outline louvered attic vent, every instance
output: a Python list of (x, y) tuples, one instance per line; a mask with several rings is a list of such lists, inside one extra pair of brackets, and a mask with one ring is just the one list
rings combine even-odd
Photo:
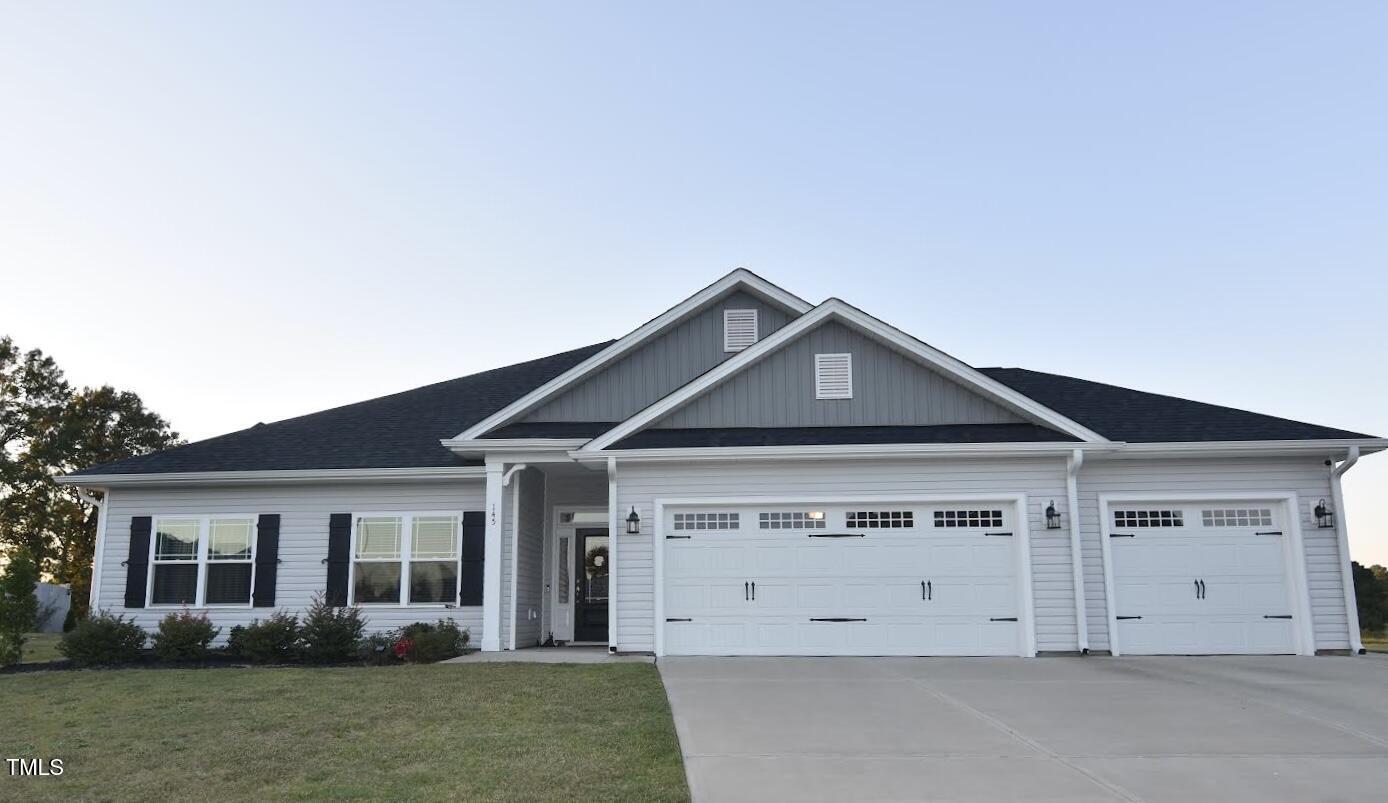
[(738, 352), (756, 343), (758, 339), (758, 311), (754, 309), (726, 309), (724, 313), (724, 352)]
[(833, 399), (853, 399), (852, 367), (851, 354), (847, 353), (838, 354), (815, 354), (815, 387), (816, 399), (826, 400)]

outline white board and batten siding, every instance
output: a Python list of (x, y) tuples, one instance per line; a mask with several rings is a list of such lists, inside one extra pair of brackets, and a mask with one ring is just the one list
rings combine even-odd
[(1344, 650), (1350, 647), (1336, 530), (1317, 528), (1312, 510), (1320, 499), (1331, 499), (1329, 472), (1320, 458), (1213, 459), (1110, 460), (1087, 462), (1080, 474), (1078, 484), (1087, 613), (1091, 650), (1110, 650), (1104, 571), (1101, 517), (1113, 515), (1100, 509), (1100, 497), (1120, 499), (1137, 495), (1149, 499), (1170, 491), (1169, 501), (1180, 501), (1183, 494), (1214, 500), (1213, 495), (1226, 494), (1233, 500), (1257, 500), (1260, 494), (1295, 493), (1305, 562), (1305, 577), (1310, 599), (1314, 648), (1320, 650)]
[(892, 495), (948, 498), (952, 495), (975, 497), (994, 495), (1000, 500), (1025, 495), (1030, 546), (1031, 578), (1037, 651), (1073, 651), (1077, 644), (1068, 533), (1064, 530), (1045, 530), (1044, 509), (1053, 498), (1059, 507), (1065, 500), (1065, 462), (1052, 457), (955, 461), (913, 460), (783, 462), (761, 461), (737, 463), (618, 464), (618, 509), (628, 511), (634, 506), (641, 518), (640, 535), (623, 535), (618, 553), (618, 647), (624, 651), (655, 651), (654, 503), (659, 499), (674, 506), (679, 498), (725, 498), (733, 505), (741, 498), (767, 497), (851, 499), (856, 496), (880, 499)]
[[(150, 633), (173, 608), (124, 608), (127, 560), (132, 517), (280, 514), (279, 559), (275, 607), (216, 607), (207, 609), (215, 624), (223, 628), (218, 640), (224, 640), (231, 627), (267, 617), (277, 609), (300, 613), (326, 588), (329, 517), (335, 513), (374, 512), (463, 511), (484, 509), (484, 484), (481, 480), (375, 483), (242, 485), (218, 487), (183, 487), (116, 488), (111, 493), (103, 542), (97, 608), (127, 615)], [(369, 631), (390, 629), (414, 622), (450, 618), (471, 632), (472, 645), (480, 643), (482, 632), (482, 607), (445, 608), (439, 604), (408, 606), (364, 606)]]

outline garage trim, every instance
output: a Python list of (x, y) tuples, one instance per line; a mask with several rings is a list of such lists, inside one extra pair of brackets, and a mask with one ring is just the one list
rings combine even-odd
[(1029, 529), (1028, 498), (1026, 494), (969, 493), (958, 494), (865, 494), (847, 495), (798, 495), (683, 497), (661, 497), (653, 500), (654, 533), (653, 538), (654, 617), (655, 653), (658, 658), (665, 655), (665, 604), (664, 571), (665, 508), (704, 505), (841, 505), (861, 503), (903, 503), (986, 502), (1013, 505), (1015, 521), (1014, 547), (1017, 551), (1018, 591), (1022, 649), (1019, 654), (1023, 657), (1036, 657), (1036, 641)]
[(1301, 528), (1299, 498), (1296, 493), (1287, 491), (1256, 493), (1238, 492), (1153, 492), (1098, 495), (1099, 533), (1102, 553), (1105, 599), (1110, 653), (1114, 656), (1122, 655), (1118, 635), (1111, 539), (1111, 505), (1138, 502), (1166, 502), (1181, 503), (1222, 501), (1239, 502), (1273, 502), (1281, 505), (1287, 536), (1283, 541), (1284, 557), (1299, 624), (1295, 629), (1298, 655), (1315, 655), (1314, 632)]

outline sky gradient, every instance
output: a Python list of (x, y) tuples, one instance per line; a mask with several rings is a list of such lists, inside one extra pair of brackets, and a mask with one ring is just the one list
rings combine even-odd
[[(972, 364), (1033, 368), (1388, 436), (1388, 348), (1380, 310), (1388, 286), (1388, 5), (1380, 3), (963, 4), (735, 3), (664, 4), (236, 3), (0, 3), (0, 331), (56, 357), (74, 382), (131, 388), (194, 440), (620, 336), (733, 267), (746, 266), (813, 302), (836, 295)], [(1353, 556), (1388, 565), (1388, 456), (1369, 456), (1345, 478)]]

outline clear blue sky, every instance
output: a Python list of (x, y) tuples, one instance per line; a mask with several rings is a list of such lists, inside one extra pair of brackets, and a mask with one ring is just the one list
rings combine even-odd
[[(0, 3), (0, 331), (53, 353), (76, 381), (132, 388), (194, 439), (619, 336), (731, 267), (747, 266), (813, 301), (838, 295), (976, 365), (1018, 365), (1388, 435), (1382, 302), (1388, 285), (1388, 11), (1385, 3), (676, 4), (234, 3), (21, 3)], [(1374, 456), (1346, 477), (1355, 557), (1388, 564), (1388, 456)]]

